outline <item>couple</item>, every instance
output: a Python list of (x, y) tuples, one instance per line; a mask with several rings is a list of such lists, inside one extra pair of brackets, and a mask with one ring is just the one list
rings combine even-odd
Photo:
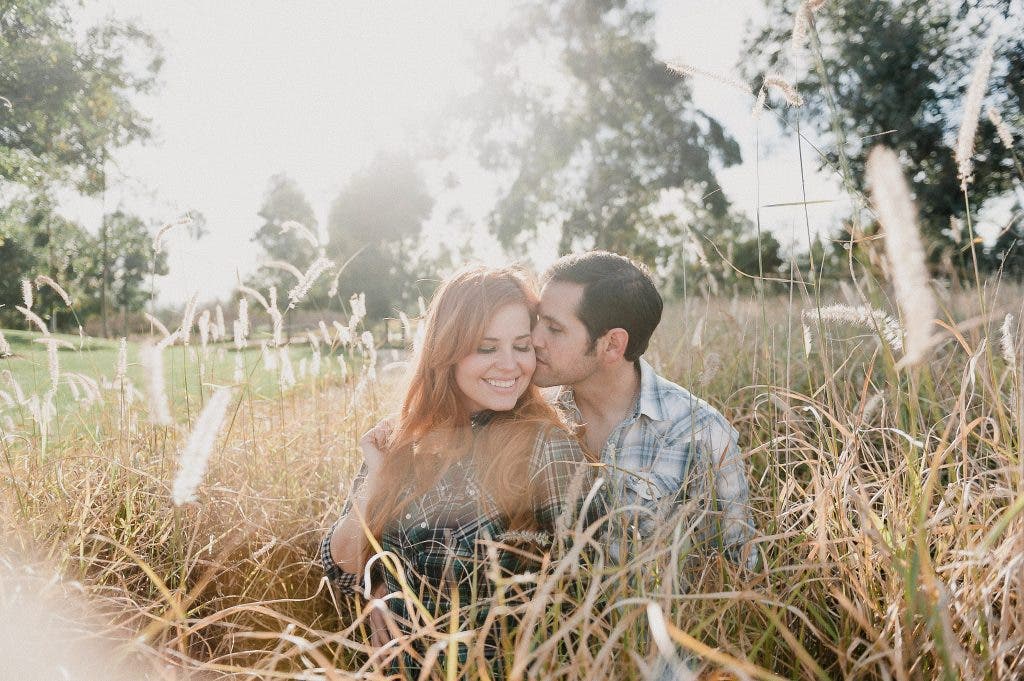
[[(432, 299), (400, 415), (375, 427), (360, 441), (366, 461), (341, 516), (321, 545), (321, 558), (331, 583), (342, 591), (355, 592), (370, 558), (382, 551), (398, 560), (375, 565), (385, 593), (402, 592), (404, 583), (431, 614), (445, 613), (456, 597), (462, 606), (489, 593), (495, 572), (480, 568), (481, 558), (497, 556), (503, 572), (524, 572), (524, 556), (556, 549), (560, 528), (585, 527), (608, 516), (607, 509), (638, 508), (633, 532), (647, 536), (669, 508), (693, 501), (715, 519), (717, 542), (732, 559), (753, 566), (757, 555), (747, 543), (753, 534), (745, 470), (735, 431), (715, 409), (657, 374), (641, 357), (662, 315), (662, 299), (645, 268), (618, 254), (595, 251), (562, 257), (545, 273), (539, 298), (519, 269), (471, 267), (445, 280)], [(415, 619), (406, 599), (388, 598), (388, 606), (401, 622)], [(525, 540), (534, 550), (503, 549)], [(538, 388), (560, 386), (547, 400)], [(600, 494), (593, 493), (598, 477), (606, 481)], [(624, 536), (609, 541), (615, 554)]]

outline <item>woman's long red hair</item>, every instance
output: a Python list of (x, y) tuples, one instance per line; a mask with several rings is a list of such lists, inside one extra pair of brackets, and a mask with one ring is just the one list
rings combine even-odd
[[(433, 487), (454, 461), (469, 454), (472, 443), (471, 415), (463, 406), (455, 379), (455, 364), (476, 350), (492, 318), (498, 310), (509, 304), (525, 304), (534, 320), (538, 296), (521, 269), (476, 266), (463, 269), (446, 280), (435, 293), (427, 312), (421, 346), (416, 351), (413, 371), (397, 422), (388, 440), (378, 490), (367, 502), (367, 525), (378, 539), (386, 525), (402, 514), (409, 503)], [(481, 484), (516, 530), (532, 526), (528, 466), (540, 430), (562, 425), (556, 413), (531, 383), (511, 411), (496, 413), (487, 428), (481, 430), (472, 449)]]

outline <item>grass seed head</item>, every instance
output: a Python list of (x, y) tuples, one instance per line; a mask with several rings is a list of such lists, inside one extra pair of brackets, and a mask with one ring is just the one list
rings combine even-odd
[(230, 388), (219, 388), (209, 399), (197, 419), (186, 444), (179, 458), (178, 469), (172, 487), (172, 499), (176, 506), (195, 501), (195, 493), (205, 474), (213, 447), (231, 401), (232, 392)]
[(958, 133), (955, 154), (958, 167), (958, 176), (961, 181), (961, 188), (964, 192), (973, 179), (973, 159), (975, 140), (982, 104), (987, 88), (993, 60), (994, 38), (990, 38), (983, 49), (976, 62), (966, 96), (963, 111), (963, 118)]

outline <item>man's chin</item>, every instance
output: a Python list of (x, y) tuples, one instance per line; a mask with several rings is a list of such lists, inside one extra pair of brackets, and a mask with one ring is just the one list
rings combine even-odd
[(546, 388), (559, 385), (562, 384), (552, 376), (546, 372), (542, 372), (538, 370), (534, 374), (531, 380), (532, 384), (540, 388)]

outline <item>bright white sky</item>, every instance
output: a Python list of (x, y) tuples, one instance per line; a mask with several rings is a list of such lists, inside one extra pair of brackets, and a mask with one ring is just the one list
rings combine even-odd
[[(468, 80), (474, 45), (508, 10), (509, 4), (451, 0), (442, 3), (369, 1), (309, 2), (270, 0), (99, 0), (84, 10), (87, 21), (109, 14), (134, 19), (157, 35), (167, 56), (158, 93), (137, 103), (156, 122), (156, 140), (117, 153), (120, 182), (106, 193), (106, 210), (122, 205), (154, 221), (168, 221), (192, 208), (206, 215), (210, 234), (192, 243), (179, 228), (166, 238), (171, 273), (157, 284), (162, 302), (179, 302), (198, 289), (204, 298), (227, 295), (234, 283), (236, 269), (244, 273), (255, 268), (259, 250), (250, 242), (269, 177), (284, 170), (303, 188), (323, 225), (332, 199), (349, 178), (381, 148), (400, 146)], [(801, 191), (795, 140), (778, 138), (769, 115), (755, 123), (750, 114), (752, 99), (712, 81), (695, 82), (696, 104), (718, 118), (743, 145), (744, 164), (720, 174), (724, 189), (737, 206), (752, 215), (759, 197), (761, 205), (800, 201)], [(713, 71), (730, 72), (737, 61), (746, 22), (762, 13), (762, 0), (664, 0), (656, 3), (656, 35), (662, 56)], [(465, 209), (480, 258), (501, 260), (482, 226), (495, 181), (456, 169), (462, 186), (455, 194), (439, 197), (429, 231), (436, 238), (462, 238), (467, 230), (445, 224), (449, 207), (459, 204)], [(802, 209), (771, 208), (762, 210), (763, 225), (776, 231), (783, 242), (805, 232)], [(809, 200), (840, 198), (832, 183), (815, 173), (816, 163), (805, 148)], [(94, 230), (104, 206), (98, 201), (68, 200), (65, 211)], [(809, 207), (814, 228), (831, 225), (842, 204)], [(753, 161), (756, 124), (762, 127), (761, 159), (758, 184)], [(550, 251), (540, 248), (538, 267)]]

